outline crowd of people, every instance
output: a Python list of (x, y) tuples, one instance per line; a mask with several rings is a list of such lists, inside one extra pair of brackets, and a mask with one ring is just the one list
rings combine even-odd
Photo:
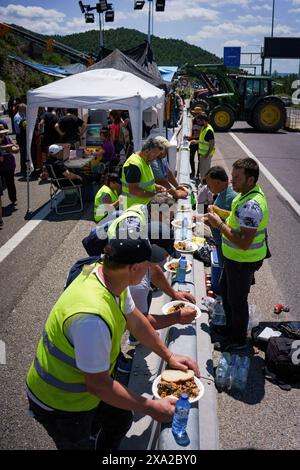
[[(171, 223), (176, 202), (190, 197), (188, 186), (179, 184), (169, 166), (167, 156), (170, 143), (166, 138), (159, 136), (147, 139), (139, 150), (131, 152), (118, 169), (112, 163), (119, 160), (120, 150), (125, 144), (121, 137), (124, 127), (129, 134), (129, 123), (115, 110), (111, 115), (111, 124), (101, 128), (102, 158), (109, 165), (105, 183), (101, 185), (95, 197), (94, 208), (94, 219), (97, 224), (82, 242), (90, 257), (76, 263), (71, 270), (64, 290), (48, 316), (37, 350), (26, 379), (29, 407), (35, 419), (42, 424), (54, 441), (58, 449), (94, 449), (106, 451), (117, 449), (132, 422), (132, 411), (143, 412), (159, 422), (169, 422), (174, 412), (175, 401), (172, 397), (152, 400), (138, 395), (115, 379), (115, 371), (130, 372), (132, 363), (121, 352), (122, 339), (125, 329), (129, 331), (128, 343), (132, 346), (142, 344), (160, 356), (171, 368), (183, 370), (192, 369), (196, 376), (200, 375), (198, 365), (192, 358), (172, 353), (162, 341), (156, 331), (174, 324), (189, 324), (196, 318), (196, 308), (184, 306), (173, 315), (151, 315), (152, 286), (164, 291), (171, 299), (196, 303), (191, 292), (176, 290), (168, 281), (161, 266), (168, 256), (178, 256), (174, 248), (174, 235)], [(259, 167), (252, 158), (240, 159), (233, 163), (231, 181), (224, 168), (211, 165), (215, 148), (215, 135), (206, 115), (199, 111), (194, 118), (192, 131), (188, 138), (191, 144), (191, 176), (199, 179), (198, 200), (208, 205), (202, 220), (211, 228), (222, 270), (219, 286), (227, 322), (221, 332), (222, 340), (215, 344), (215, 348), (222, 351), (241, 350), (247, 348), (247, 331), (249, 315), (247, 298), (256, 273), (268, 255), (267, 237), (268, 209), (265, 195), (258, 183)], [(76, 149), (85, 129), (84, 123), (72, 109), (59, 119), (56, 110), (49, 109), (40, 115), (39, 125), (44, 131), (43, 151), (47, 160), (60, 176), (77, 184), (83, 184), (83, 176), (66, 169), (61, 158), (63, 147), (56, 139), (56, 133)], [(16, 195), (12, 184), (15, 162), (6, 155), (12, 155), (20, 149), (8, 137), (8, 129), (0, 124), (1, 153), (0, 166), (1, 175), (6, 181), (12, 203), (16, 203)], [(168, 218), (161, 211), (156, 219), (153, 206), (168, 207)], [(215, 206), (228, 211), (228, 216), (223, 220), (216, 214)], [(22, 106), (14, 123), (15, 129), (20, 127)], [(194, 158), (197, 151), (198, 167), (196, 172)]]

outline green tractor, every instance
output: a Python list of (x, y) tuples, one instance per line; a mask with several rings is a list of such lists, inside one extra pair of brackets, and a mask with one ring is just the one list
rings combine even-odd
[(285, 106), (282, 100), (272, 94), (272, 79), (267, 76), (261, 76), (241, 74), (229, 74), (224, 65), (205, 65), (185, 66), (184, 69), (185, 74), (189, 75), (190, 79), (200, 83), (201, 88), (195, 92), (191, 107), (201, 106), (209, 115), (210, 122), (216, 131), (227, 131), (231, 128), (235, 121), (245, 121), (252, 127), (261, 132), (275, 132), (284, 126), (286, 119), (286, 111)]

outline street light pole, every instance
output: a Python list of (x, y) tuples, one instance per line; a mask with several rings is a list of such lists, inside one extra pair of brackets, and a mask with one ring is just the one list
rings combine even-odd
[[(271, 33), (271, 37), (273, 37), (274, 29), (274, 16), (275, 4), (275, 0), (273, 0), (272, 11), (272, 22)], [(269, 74), (271, 77), (272, 71), (272, 58), (270, 58), (270, 63)]]
[(99, 12), (99, 23), (100, 39), (100, 52), (103, 49), (104, 45), (103, 35), (102, 22), (102, 14), (103, 13)]
[(148, 0), (149, 5), (148, 18), (148, 42), (149, 46), (151, 42), (151, 20), (152, 4), (151, 6), (152, 0)]

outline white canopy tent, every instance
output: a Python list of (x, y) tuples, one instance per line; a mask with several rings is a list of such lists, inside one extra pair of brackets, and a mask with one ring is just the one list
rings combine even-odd
[(86, 108), (101, 109), (113, 109), (128, 110), (130, 117), (135, 151), (140, 148), (142, 140), (142, 111), (155, 105), (159, 111), (159, 125), (162, 133), (163, 119), (164, 91), (148, 83), (136, 76), (128, 72), (124, 72), (113, 69), (97, 69), (80, 73), (60, 80), (28, 92), (27, 97), (27, 151), (30, 156), (30, 146), (37, 115), (38, 107)]
[[(142, 114), (145, 109), (156, 106), (158, 110), (158, 117), (160, 132), (162, 135), (163, 127), (164, 99), (164, 91), (156, 87), (136, 76), (130, 73), (117, 70), (112, 69), (99, 69), (82, 72), (30, 91), (27, 94), (27, 155), (30, 155), (30, 148), (38, 110), (39, 107), (45, 107), (109, 109), (128, 110), (132, 128), (134, 147), (135, 150), (140, 150), (142, 141)], [(29, 196), (28, 198), (28, 213), (29, 211)]]

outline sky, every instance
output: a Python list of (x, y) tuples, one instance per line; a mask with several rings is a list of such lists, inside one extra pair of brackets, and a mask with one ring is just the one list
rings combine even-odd
[[(223, 46), (240, 46), (243, 53), (259, 53), (265, 36), (271, 36), (272, 10), (273, 0), (166, 0), (165, 12), (154, 12), (153, 27), (153, 34), (162, 38), (168, 38), (181, 39), (223, 57)], [(17, 24), (36, 32), (49, 35), (54, 34), (66, 35), (98, 28), (98, 17), (94, 24), (86, 24), (77, 0), (13, 0), (8, 2), (0, 0), (0, 21)], [(275, 0), (274, 17), (274, 37), (300, 37), (300, 0)], [(104, 29), (123, 27), (137, 30), (148, 33), (148, 0), (142, 10), (133, 10), (134, 0), (110, 0), (115, 11), (115, 21), (111, 23), (106, 23)], [(273, 60), (273, 71), (299, 73), (299, 60), (282, 60)], [(260, 55), (252, 55), (252, 64), (257, 66), (257, 73), (260, 73)], [(251, 55), (242, 55), (242, 64), (251, 64)], [(87, 0), (82, 3), (95, 6), (97, 0), (89, 3)], [(267, 59), (265, 69), (269, 68)]]

